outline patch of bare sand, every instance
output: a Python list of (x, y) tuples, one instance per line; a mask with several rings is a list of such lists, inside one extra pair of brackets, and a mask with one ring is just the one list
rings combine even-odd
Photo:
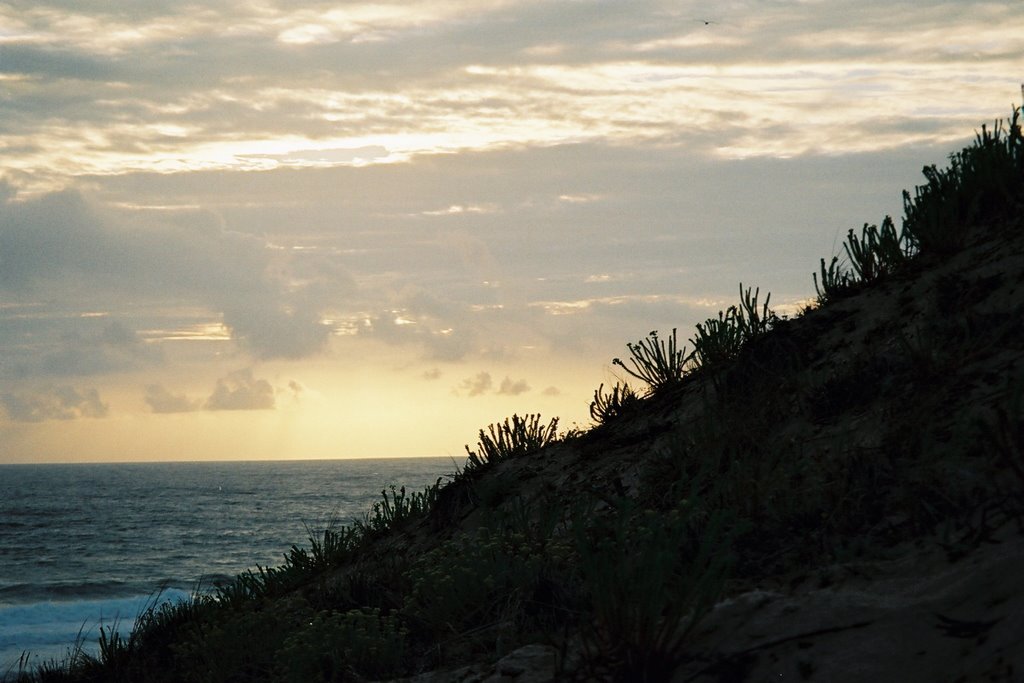
[(936, 541), (909, 548), (896, 560), (834, 566), (816, 574), (834, 581), (831, 585), (790, 590), (754, 590), (719, 603), (700, 626), (689, 646), (699, 658), (680, 668), (673, 680), (705, 683), (732, 681), (806, 681), (856, 682), (1024, 681), (1024, 539), (1014, 525), (1006, 525), (992, 540), (952, 564)]

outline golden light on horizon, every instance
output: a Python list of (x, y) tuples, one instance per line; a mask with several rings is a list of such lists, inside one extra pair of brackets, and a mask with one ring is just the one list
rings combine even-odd
[(711, 22), (692, 4), (551, 3), (516, 0), (356, 3), (338, 5), (89, 3), (66, 8), (53, 0), (15, 0), (0, 6), (0, 107), (4, 163), (0, 186), (0, 460), (298, 457), (460, 453), (478, 429), (513, 413), (538, 412), (584, 423), (594, 388), (610, 377), (609, 361), (648, 330), (688, 329), (733, 302), (739, 279), (763, 287), (779, 310), (794, 310), (813, 293), (810, 274), (849, 228), (900, 211), (900, 190), (913, 187), (923, 165), (940, 162), (981, 124), (1007, 113), (1005, 100), (1016, 93), (1024, 44), (1024, 6), (991, 4), (955, 11), (942, 2), (896, 8), (886, 3), (725, 6)]

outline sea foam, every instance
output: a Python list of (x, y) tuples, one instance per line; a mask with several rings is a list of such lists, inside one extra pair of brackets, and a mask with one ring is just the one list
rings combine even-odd
[(190, 592), (171, 588), (163, 591), (156, 596), (148, 595), (114, 598), (35, 602), (0, 606), (0, 681), (4, 674), (17, 671), (19, 659), (27, 651), (30, 663), (34, 664), (67, 658), (74, 643), (78, 642), (85, 653), (96, 654), (100, 626), (107, 630), (114, 628), (123, 638), (129, 634), (138, 616), (151, 605), (183, 601), (190, 597)]

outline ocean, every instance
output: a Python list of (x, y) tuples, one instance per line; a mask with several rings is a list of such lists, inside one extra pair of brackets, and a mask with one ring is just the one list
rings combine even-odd
[(87, 650), (94, 651), (99, 628), (116, 625), (126, 636), (137, 614), (154, 600), (182, 600), (197, 591), (205, 591), (256, 565), (279, 566), (292, 545), (308, 547), (309, 534), (361, 518), (381, 496), (381, 490), (392, 484), (416, 491), (454, 473), (458, 464), (450, 458), (247, 462), (30, 465), (0, 465), (0, 680), (17, 669), (19, 658), (28, 651), (31, 663), (65, 658), (79, 637)]

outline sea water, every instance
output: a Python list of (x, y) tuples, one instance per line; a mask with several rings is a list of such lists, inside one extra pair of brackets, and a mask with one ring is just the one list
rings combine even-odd
[(356, 460), (128, 464), (0, 465), (0, 680), (16, 669), (26, 651), (30, 663), (64, 659), (78, 641), (89, 652), (95, 652), (99, 628), (116, 627), (126, 636), (138, 614), (155, 601), (187, 599), (256, 566), (279, 566), (292, 544), (307, 548), (309, 535), (362, 518), (390, 484), (415, 492), (456, 471), (457, 464), (449, 457)]

